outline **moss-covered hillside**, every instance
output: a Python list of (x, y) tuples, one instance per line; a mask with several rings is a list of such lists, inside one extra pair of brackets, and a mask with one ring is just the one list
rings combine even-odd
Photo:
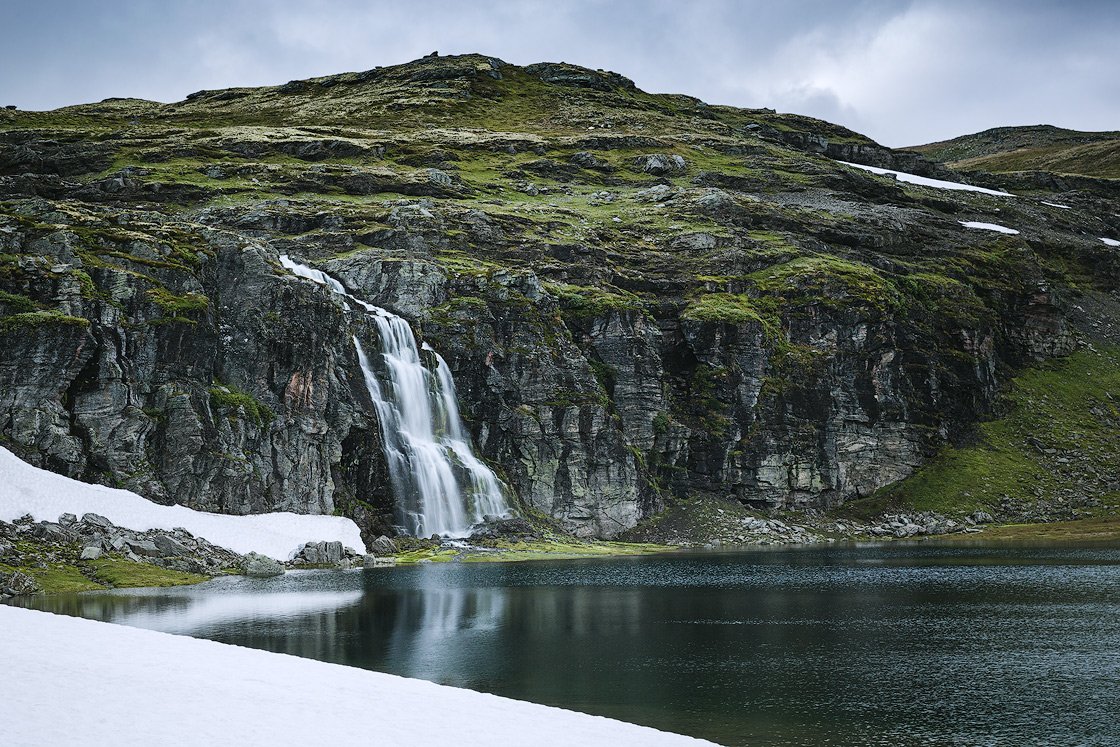
[[(476, 444), (523, 504), (580, 535), (616, 536), (677, 500), (734, 500), (757, 508), (830, 507), (875, 493), (935, 459), (903, 499), (919, 504), (940, 493), (936, 466), (976, 458), (977, 422), (1001, 415), (1010, 377), (1085, 347), (1110, 317), (1120, 271), (1119, 218), (1107, 190), (1034, 182), (1008, 196), (921, 186), (847, 166), (846, 161), (961, 182), (966, 178), (914, 153), (894, 152), (841, 127), (806, 117), (709, 105), (686, 96), (646, 94), (621, 75), (552, 63), (518, 67), (479, 55), (425, 58), (408, 64), (260, 88), (199, 92), (176, 104), (115, 99), (48, 112), (0, 112), (0, 433), (3, 444), (52, 469), (213, 510), (240, 512), (277, 509), (347, 513), (371, 532), (385, 530), (392, 503), (373, 407), (363, 395), (351, 340), (376, 333), (319, 288), (285, 274), (276, 258), (283, 252), (325, 269), (358, 296), (402, 314), (449, 361)], [(1047, 370), (1047, 376), (1076, 381), (1092, 356)], [(1017, 234), (967, 228), (963, 222), (999, 223)], [(1037, 461), (1017, 446), (1000, 459)]]
[(1045, 125), (996, 128), (946, 141), (911, 148), (931, 159), (963, 171), (1015, 172), (1040, 171), (1063, 175), (1075, 175), (1113, 179), (1120, 179), (1120, 132), (1082, 132)]

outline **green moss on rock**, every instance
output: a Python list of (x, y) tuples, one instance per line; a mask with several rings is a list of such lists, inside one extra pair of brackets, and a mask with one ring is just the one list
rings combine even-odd
[(206, 311), (209, 305), (209, 298), (203, 294), (192, 292), (181, 295), (174, 294), (165, 288), (160, 287), (148, 290), (147, 295), (167, 316), (176, 317), (183, 317)]
[(212, 406), (216, 409), (231, 411), (239, 416), (247, 419), (259, 426), (271, 422), (276, 415), (273, 411), (250, 394), (233, 385), (225, 384), (214, 384), (209, 391)]
[(0, 332), (10, 332), (52, 326), (50, 327), (66, 326), (84, 329), (90, 327), (90, 321), (84, 318), (64, 314), (55, 310), (35, 311), (16, 314), (0, 319)]
[(755, 322), (762, 323), (763, 319), (753, 300), (745, 294), (717, 293), (709, 293), (697, 297), (690, 301), (682, 313), (682, 318), (693, 321), (722, 323), (736, 325)]

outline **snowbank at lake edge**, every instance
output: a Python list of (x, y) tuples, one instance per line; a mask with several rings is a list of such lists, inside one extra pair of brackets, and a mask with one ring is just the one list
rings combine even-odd
[(137, 531), (153, 529), (171, 530), (180, 527), (214, 544), (241, 554), (256, 552), (281, 560), (288, 560), (309, 541), (340, 541), (344, 546), (365, 553), (366, 549), (356, 524), (348, 518), (322, 515), (303, 515), (285, 512), (239, 516), (196, 511), (182, 506), (166, 506), (154, 503), (133, 492), (85, 483), (35, 467), (21, 460), (5, 448), (0, 447), (0, 520), (11, 522), (29, 513), (38, 521), (57, 521), (62, 513), (72, 513), (80, 518), (85, 513), (97, 513), (119, 526)]
[(610, 719), (402, 677), (286, 655), (43, 612), (0, 606), (0, 657), (6, 675), (0, 678), (0, 702), (4, 703), (3, 743), (8, 747), (57, 744), (261, 745), (362, 744), (408, 747), (420, 744), (453, 744), (459, 747), (497, 747), (533, 744), (580, 747), (696, 747), (713, 743)]

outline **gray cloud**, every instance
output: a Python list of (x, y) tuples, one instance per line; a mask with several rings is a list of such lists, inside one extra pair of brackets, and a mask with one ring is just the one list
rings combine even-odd
[(622, 72), (648, 91), (688, 93), (713, 103), (776, 108), (839, 122), (890, 145), (916, 144), (1001, 125), (1045, 122), (1081, 129), (1120, 129), (1120, 67), (1112, 50), (1120, 33), (1120, 3), (967, 0), (803, 0), (778, 3), (728, 0), (598, 0), (501, 2), (325, 0), (197, 0), (189, 2), (42, 0), (5, 11), (6, 41), (0, 49), (0, 103), (38, 110), (120, 95), (174, 101), (197, 89), (282, 83), (287, 80), (403, 62), (437, 49), (442, 53), (483, 52), (520, 64), (555, 59)]

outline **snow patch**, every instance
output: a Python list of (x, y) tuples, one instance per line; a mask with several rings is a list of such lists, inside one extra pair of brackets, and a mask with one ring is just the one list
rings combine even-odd
[(138, 531), (153, 529), (171, 530), (180, 527), (215, 544), (241, 554), (255, 552), (282, 560), (289, 559), (308, 541), (341, 541), (343, 545), (364, 553), (366, 549), (357, 526), (352, 520), (342, 517), (318, 515), (302, 515), (286, 512), (236, 516), (196, 511), (179, 505), (167, 506), (156, 504), (133, 492), (85, 483), (35, 467), (21, 460), (8, 450), (0, 446), (0, 519), (9, 522), (28, 514), (40, 521), (57, 521), (62, 513), (72, 513), (79, 517), (88, 512), (100, 514), (119, 526)]
[(1041, 204), (1056, 208), (1067, 210), (1072, 209), (1070, 206), (1066, 205), (1049, 202), (1045, 201), (1041, 201)]
[(4, 661), (4, 676), (0, 678), (0, 700), (4, 705), (3, 744), (15, 746), (81, 743), (99, 745), (122, 743), (172, 745), (225, 744), (283, 745), (348, 744), (369, 740), (381, 745), (449, 744), (458, 747), (501, 747), (534, 744), (592, 747), (710, 745), (714, 743), (605, 718), (407, 678), (281, 654), (0, 605), (0, 661)]
[(890, 175), (899, 181), (940, 189), (976, 192), (986, 194), (1004, 197), (1016, 197), (1008, 192), (994, 190), (960, 183), (934, 179), (904, 172), (841, 161), (837, 161), (845, 165), (880, 175)]
[(967, 228), (995, 231), (1003, 234), (1016, 235), (1020, 233), (1020, 231), (997, 224), (971, 221), (957, 221), (963, 226)]
[(1120, 247), (1120, 240), (1111, 239), (1111, 238), (1100, 237), (1100, 240), (1107, 245), (1113, 247)]

